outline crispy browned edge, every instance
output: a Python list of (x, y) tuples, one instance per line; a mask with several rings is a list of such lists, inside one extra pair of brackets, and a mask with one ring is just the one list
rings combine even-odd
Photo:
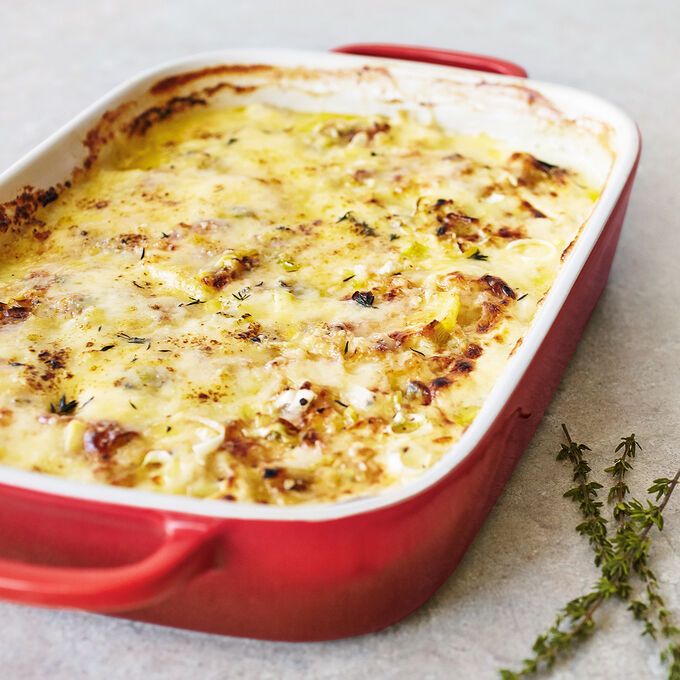
[(62, 191), (71, 186), (74, 179), (93, 165), (106, 145), (111, 142), (118, 131), (131, 136), (142, 136), (155, 124), (189, 108), (207, 105), (209, 98), (225, 88), (237, 94), (246, 94), (254, 91), (260, 86), (237, 84), (224, 80), (181, 96), (177, 94), (178, 89), (202, 78), (225, 75), (241, 75), (267, 72), (274, 75), (281, 70), (272, 66), (260, 64), (225, 64), (182, 73), (164, 78), (152, 84), (148, 91), (152, 96), (166, 95), (165, 99), (146, 109), (124, 125), (118, 125), (135, 102), (125, 102), (101, 115), (99, 120), (85, 135), (82, 142), (87, 152), (81, 165), (74, 167), (69, 178), (62, 182), (46, 188), (38, 188), (28, 185), (24, 186), (13, 199), (0, 204), (0, 234), (12, 228), (22, 228), (28, 225), (41, 225), (34, 215), (39, 209), (56, 200)]

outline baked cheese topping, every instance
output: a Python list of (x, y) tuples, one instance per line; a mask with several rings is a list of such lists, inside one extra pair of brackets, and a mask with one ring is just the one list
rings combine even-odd
[(470, 424), (532, 319), (597, 196), (576, 173), (550, 165), (485, 137), (459, 137), (405, 113), (389, 117), (304, 113), (257, 104), (234, 108), (194, 108), (147, 127), (133, 127), (116, 141), (114, 150), (57, 195), (52, 191), (32, 218), (0, 235), (0, 463), (76, 479), (207, 498), (277, 504), (330, 501), (367, 494), (413, 479), (440, 459)]

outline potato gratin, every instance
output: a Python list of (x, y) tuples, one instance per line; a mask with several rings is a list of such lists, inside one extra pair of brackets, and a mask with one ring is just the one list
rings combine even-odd
[(575, 174), (483, 137), (458, 137), (405, 113), (388, 117), (303, 113), (257, 104), (233, 108), (194, 107), (170, 116), (139, 116), (114, 143), (114, 150), (64, 187), (37, 193), (40, 206), (23, 220), (21, 198), (0, 211), (3, 255), (0, 272), (0, 463), (71, 478), (208, 498), (278, 504), (335, 500), (372, 493), (415, 477), (441, 458), (469, 425), (530, 324), (568, 249), (591, 210), (597, 195)]

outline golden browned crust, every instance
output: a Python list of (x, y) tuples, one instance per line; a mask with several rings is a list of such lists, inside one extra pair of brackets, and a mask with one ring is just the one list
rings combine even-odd
[(15, 231), (16, 239), (7, 239), (8, 292), (0, 302), (0, 329), (17, 349), (0, 355), (0, 366), (12, 403), (0, 404), (10, 434), (38, 427), (64, 455), (25, 462), (25, 467), (128, 485), (199, 496), (266, 503), (295, 503), (369, 493), (422, 471), (439, 458), (472, 421), (494, 378), (519, 341), (556, 270), (555, 260), (546, 265), (532, 250), (560, 247), (574, 225), (553, 223), (551, 208), (561, 196), (573, 191), (581, 215), (584, 203), (569, 173), (526, 154), (457, 150), (455, 141), (435, 126), (424, 126), (410, 116), (355, 116), (297, 113), (259, 105), (222, 110), (212, 107), (214, 95), (225, 88), (238, 95), (253, 91), (269, 68), (217, 67), (165, 79), (151, 88), (151, 101), (126, 104), (105, 114), (86, 139), (88, 157), (69, 183), (42, 191), (28, 188), (0, 209), (0, 229)]

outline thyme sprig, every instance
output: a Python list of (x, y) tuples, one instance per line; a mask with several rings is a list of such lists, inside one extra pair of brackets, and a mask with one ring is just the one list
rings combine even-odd
[(590, 467), (584, 457), (584, 452), (591, 451), (587, 445), (573, 442), (566, 427), (562, 425), (568, 443), (562, 445), (556, 457), (558, 461), (568, 460), (572, 464), (573, 474), (572, 478), (576, 485), (564, 493), (564, 497), (569, 498), (578, 504), (583, 520), (576, 528), (577, 532), (587, 538), (595, 554), (595, 563), (597, 567), (612, 554), (611, 545), (607, 538), (607, 531), (606, 520), (602, 517), (601, 510), (603, 503), (597, 500), (597, 492), (603, 488), (601, 484), (589, 480)]
[(620, 457), (615, 460), (612, 466), (605, 468), (605, 472), (611, 474), (615, 481), (608, 493), (608, 499), (609, 503), (616, 502), (612, 513), (615, 520), (621, 525), (625, 522), (625, 517), (620, 510), (619, 506), (629, 492), (629, 488), (625, 481), (625, 476), (633, 467), (632, 461), (635, 457), (637, 449), (642, 448), (635, 438), (634, 434), (628, 437), (624, 437), (616, 448), (615, 454), (622, 450)]
[(655, 573), (649, 565), (652, 528), (663, 529), (663, 512), (680, 479), (680, 468), (673, 478), (657, 478), (646, 492), (655, 500), (628, 499), (630, 492), (626, 479), (637, 453), (643, 449), (633, 434), (622, 438), (615, 450), (618, 455), (613, 464), (604, 470), (614, 479), (607, 495), (615, 531), (613, 537), (608, 534), (607, 522), (602, 513), (603, 503), (598, 500), (598, 491), (604, 487), (589, 478), (591, 469), (584, 456), (590, 451), (588, 446), (574, 442), (563, 424), (566, 440), (557, 454), (557, 460), (571, 463), (574, 486), (563, 495), (578, 504), (582, 519), (575, 529), (587, 539), (595, 555), (595, 562), (602, 574), (589, 592), (570, 601), (560, 610), (548, 630), (537, 637), (532, 647), (533, 655), (523, 660), (519, 671), (500, 669), (501, 680), (518, 680), (552, 668), (558, 659), (563, 658), (594, 633), (598, 624), (593, 616), (603, 604), (614, 598), (626, 604), (634, 619), (642, 624), (644, 634), (656, 639), (660, 636), (664, 641), (660, 656), (668, 671), (668, 680), (680, 680), (680, 629), (673, 624)]

